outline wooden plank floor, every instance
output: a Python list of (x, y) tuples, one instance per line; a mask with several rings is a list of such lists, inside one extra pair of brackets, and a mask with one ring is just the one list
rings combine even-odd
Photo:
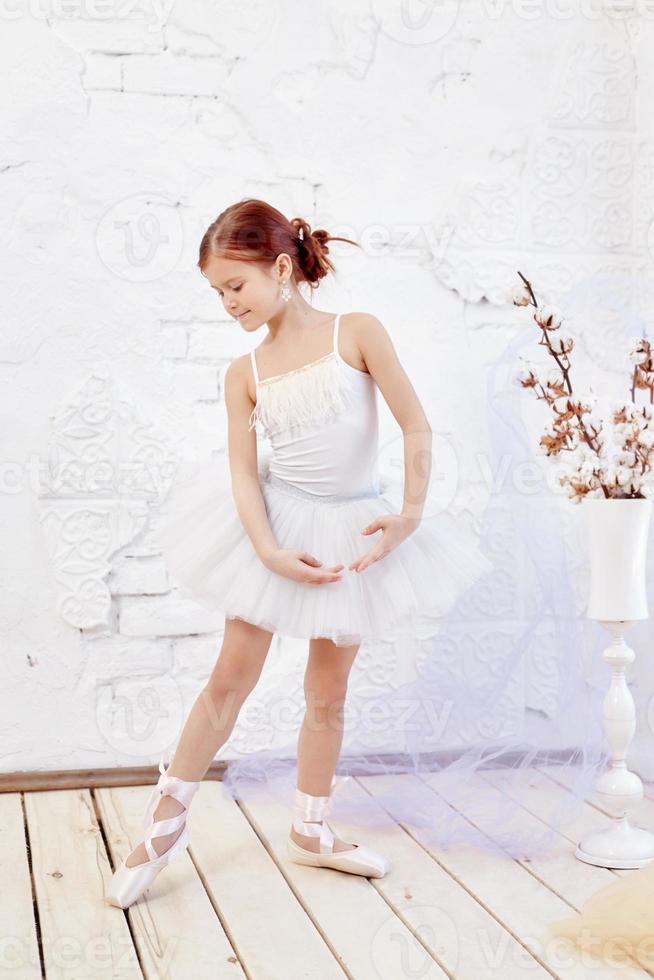
[[(604, 965), (546, 940), (545, 923), (568, 915), (601, 885), (629, 872), (595, 868), (573, 858), (574, 845), (587, 832), (607, 825), (610, 818), (599, 805), (587, 802), (575, 825), (567, 828), (546, 858), (522, 862), (464, 845), (440, 851), (394, 822), (365, 831), (365, 842), (387, 854), (394, 867), (382, 880), (296, 865), (286, 859), (284, 845), (290, 822), (289, 810), (275, 803), (236, 803), (217, 782), (203, 782), (190, 814), (191, 843), (188, 851), (163, 870), (148, 893), (125, 913), (102, 900), (113, 869), (135, 845), (152, 786), (0, 794), (0, 867), (2, 886), (0, 948), (0, 978), (62, 980), (247, 978), (251, 980), (352, 978), (359, 980), (453, 977), (462, 980), (510, 980), (514, 977), (612, 980), (654, 977), (654, 961)], [(558, 768), (531, 769), (519, 816), (526, 830), (570, 791)], [(403, 782), (420, 777), (404, 775), (353, 779), (353, 791), (372, 796), (393, 784), (401, 795)], [(475, 777), (487, 792), (512, 795), (506, 772), (485, 770)], [(645, 799), (636, 822), (654, 830), (654, 798)], [(357, 828), (335, 819), (334, 824), (345, 838), (357, 840)], [(447, 799), (465, 815), (466, 800)], [(429, 776), (420, 781), (433, 792)]]

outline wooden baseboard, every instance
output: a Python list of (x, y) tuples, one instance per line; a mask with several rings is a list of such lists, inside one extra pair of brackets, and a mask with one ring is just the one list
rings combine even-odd
[[(160, 774), (157, 766), (71, 770), (23, 772), (0, 773), (0, 793), (17, 792), (34, 792), (54, 790), (61, 790), (157, 784)], [(204, 779), (221, 781), (228, 765), (226, 761), (212, 763)]]
[[(0, 773), (0, 793), (13, 792), (35, 792), (47, 790), (87, 788), (156, 784), (160, 775), (158, 765), (145, 767), (136, 767), (72, 770)], [(456, 761), (462, 754), (461, 750), (447, 750), (421, 754), (419, 758), (424, 771), (436, 772)], [(566, 765), (571, 757), (572, 749), (544, 749), (533, 754), (529, 751), (530, 765), (552, 765), (558, 761)], [(525, 750), (508, 750), (493, 756), (488, 764), (480, 759), (479, 768), (498, 769), (504, 767), (512, 768), (524, 758)], [(414, 771), (414, 761), (410, 756), (394, 753), (374, 757), (377, 762), (383, 758), (389, 774), (395, 770), (398, 774)], [(344, 757), (339, 762), (347, 765), (347, 771), (355, 776), (369, 774), (370, 768), (364, 759)], [(211, 763), (204, 779), (221, 781), (229, 765), (229, 760)]]

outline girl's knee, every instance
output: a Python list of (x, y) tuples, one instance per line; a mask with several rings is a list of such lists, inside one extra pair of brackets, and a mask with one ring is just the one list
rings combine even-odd
[(331, 706), (344, 701), (347, 693), (347, 677), (331, 675), (327, 676), (305, 676), (304, 689), (306, 700), (318, 705)]
[(232, 664), (223, 666), (219, 664), (214, 670), (206, 685), (207, 691), (215, 701), (221, 701), (227, 698), (243, 702), (256, 686), (260, 672), (248, 666)]
[(225, 631), (225, 636), (219, 656), (206, 686), (216, 700), (230, 695), (240, 697), (244, 700), (256, 685), (267, 657), (272, 635), (255, 627), (237, 620), (228, 620)]

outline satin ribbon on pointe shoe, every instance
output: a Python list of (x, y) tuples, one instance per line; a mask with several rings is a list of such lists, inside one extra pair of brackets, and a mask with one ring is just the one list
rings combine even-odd
[[(147, 807), (143, 825), (143, 843), (151, 861), (160, 857), (152, 845), (153, 838), (167, 835), (182, 828), (186, 823), (191, 802), (200, 785), (200, 781), (187, 781), (175, 776), (167, 775), (171, 764), (169, 753), (164, 753), (159, 764), (160, 776), (151, 796)], [(154, 813), (160, 800), (166, 795), (177, 800), (184, 808), (179, 814), (163, 820), (154, 821)], [(168, 765), (163, 765), (167, 759)]]
[[(149, 799), (143, 826), (142, 839), (148, 857), (147, 861), (128, 867), (124, 859), (112, 876), (106, 897), (110, 904), (125, 908), (135, 902), (154, 881), (159, 872), (187, 847), (189, 836), (187, 819), (190, 802), (200, 786), (200, 781), (186, 781), (168, 774), (164, 755), (159, 764), (160, 777)], [(168, 819), (155, 821), (154, 814), (159, 801), (165, 794), (179, 801), (184, 809), (178, 814)], [(177, 830), (181, 831), (175, 841), (160, 856), (154, 848), (153, 839), (173, 833)]]
[(335, 793), (346, 782), (352, 778), (348, 776), (339, 776), (333, 775), (331, 785), (331, 790), (329, 796), (315, 796), (304, 792), (296, 787), (293, 821), (293, 827), (297, 833), (320, 840), (320, 853), (332, 853), (335, 841), (335, 835), (325, 819), (332, 812)]
[(165, 775), (171, 764), (170, 753), (166, 751), (162, 756), (158, 765), (160, 776), (152, 791), (145, 809), (142, 825), (142, 838), (145, 838), (151, 822), (153, 818), (153, 814), (162, 795), (160, 791), (162, 787), (163, 782), (161, 777)]

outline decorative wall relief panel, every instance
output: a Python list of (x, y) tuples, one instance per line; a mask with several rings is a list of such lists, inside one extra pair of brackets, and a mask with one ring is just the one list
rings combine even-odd
[(110, 558), (147, 528), (151, 504), (165, 495), (180, 459), (171, 447), (171, 437), (137, 412), (134, 400), (119, 392), (110, 377), (93, 374), (69, 401), (52, 415), (52, 434), (46, 459), (40, 464), (38, 497), (42, 524), (57, 581), (60, 585), (59, 610), (65, 621), (76, 628), (106, 633), (112, 625), (111, 596), (106, 577), (112, 569)]

